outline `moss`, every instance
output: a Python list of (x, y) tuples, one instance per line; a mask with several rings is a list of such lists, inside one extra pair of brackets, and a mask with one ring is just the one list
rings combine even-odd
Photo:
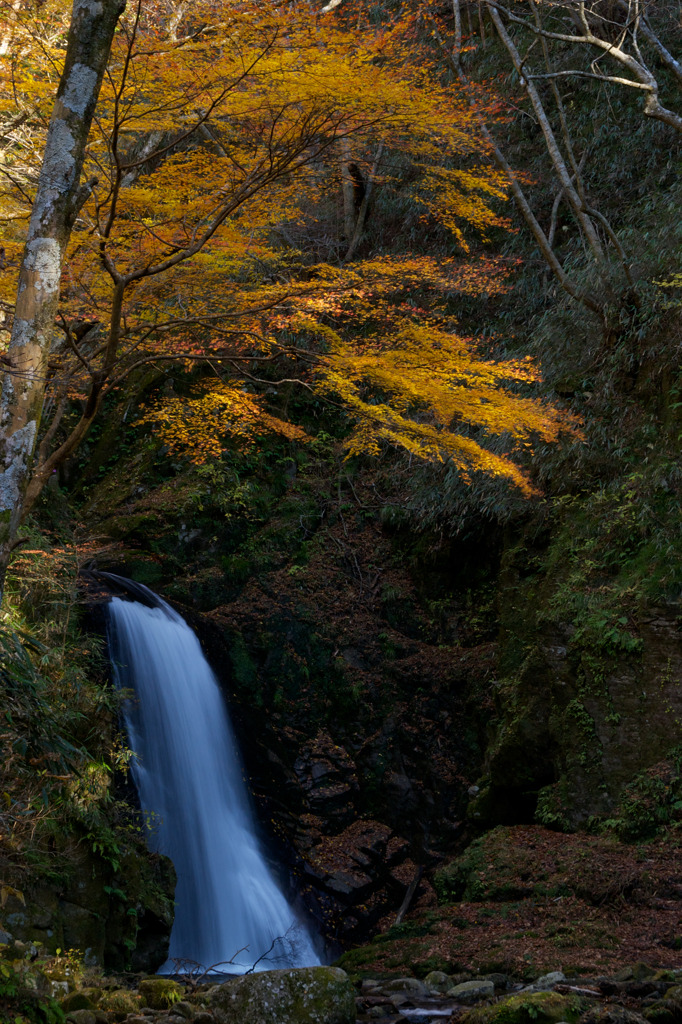
[(552, 991), (527, 994), (521, 994), (504, 999), (492, 1006), (477, 1008), (467, 1012), (460, 1019), (463, 1024), (553, 1024), (563, 1021), (573, 1024), (581, 1015), (583, 1008), (580, 1000), (561, 995)]
[(184, 988), (178, 983), (171, 979), (156, 977), (142, 979), (137, 987), (142, 998), (145, 1006), (158, 1010), (166, 1009), (182, 999), (184, 994)]
[(533, 886), (528, 880), (529, 857), (527, 852), (515, 845), (512, 831), (505, 826), (499, 826), (484, 837), (473, 842), (462, 855), (438, 870), (434, 878), (434, 886), (441, 902), (445, 903), (463, 900), (472, 902), (495, 901), (509, 901), (528, 896)]
[(66, 996), (60, 1003), (62, 1009), (66, 1014), (72, 1011), (85, 1009), (90, 1010), (94, 1008), (94, 1004), (90, 998), (82, 991), (75, 991)]
[(124, 1020), (126, 1016), (140, 1010), (143, 1004), (141, 996), (137, 993), (127, 989), (117, 989), (104, 992), (98, 1005), (98, 1010), (103, 1011), (108, 1011), (115, 1021)]
[(266, 972), (234, 979), (217, 986), (211, 991), (210, 1006), (222, 1024), (241, 1024), (249, 1019), (263, 1024), (354, 1024), (356, 1018), (354, 991), (349, 979), (343, 971), (333, 967), (316, 967)]

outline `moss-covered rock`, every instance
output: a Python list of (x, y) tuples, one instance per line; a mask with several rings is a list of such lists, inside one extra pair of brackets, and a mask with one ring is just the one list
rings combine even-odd
[(170, 1007), (181, 1000), (184, 994), (184, 989), (180, 984), (171, 979), (159, 977), (142, 979), (139, 984), (138, 989), (146, 1006), (156, 1010), (162, 1010)]
[(644, 1018), (652, 1024), (679, 1024), (682, 1020), (682, 1008), (678, 1002), (667, 998), (658, 1001), (644, 1010)]
[(130, 1014), (134, 1013), (140, 1009), (142, 1005), (142, 1000), (140, 995), (136, 992), (126, 989), (114, 989), (103, 994), (98, 1006), (98, 1010), (108, 1011), (111, 1018), (115, 1021), (122, 1021)]
[(522, 993), (503, 999), (493, 1005), (470, 1010), (461, 1018), (462, 1024), (556, 1024), (563, 1021), (572, 1024), (580, 1017), (583, 1008), (580, 1000), (555, 993), (551, 992)]
[(94, 1005), (91, 999), (82, 991), (76, 991), (71, 993), (61, 1000), (60, 1006), (65, 1013), (69, 1013), (78, 1010), (94, 1010)]
[(444, 994), (452, 987), (453, 983), (451, 979), (445, 972), (435, 970), (428, 973), (424, 979), (424, 983), (429, 991), (439, 994)]
[(493, 998), (495, 994), (494, 982), (484, 979), (467, 981), (454, 986), (447, 991), (447, 996), (461, 1003), (468, 1004), (484, 1000)]
[(217, 1024), (242, 1024), (250, 1019), (259, 1024), (354, 1024), (356, 1018), (354, 992), (348, 976), (337, 967), (313, 967), (265, 972), (233, 979), (212, 989), (210, 995), (210, 1006)]
[(86, 1009), (80, 1009), (69, 1012), (66, 1018), (68, 1024), (96, 1024), (97, 1020), (95, 1013), (93, 1011)]

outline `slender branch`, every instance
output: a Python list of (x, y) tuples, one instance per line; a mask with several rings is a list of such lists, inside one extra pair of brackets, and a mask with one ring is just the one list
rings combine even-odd
[[(517, 177), (483, 118), (472, 94), (471, 84), (461, 64), (461, 51), (448, 55), (454, 70), (465, 91), (469, 104), (476, 116), (482, 135), (488, 143), (498, 166), (506, 176), (516, 203), (548, 266), (564, 290), (571, 296), (604, 320), (604, 307), (595, 299), (581, 289), (565, 272), (543, 230), (533, 212)], [(435, 35), (443, 50), (448, 51), (436, 23), (432, 21)], [(453, 0), (453, 4), (459, 4), (461, 0)]]
[(490, 16), (519, 76), (525, 81), (525, 87), (544, 136), (548, 152), (556, 173), (572, 208), (577, 221), (588, 243), (597, 264), (603, 268), (606, 262), (604, 252), (597, 232), (589, 216), (585, 213), (581, 199), (574, 186), (547, 116), (539, 94), (533, 83), (525, 73), (522, 60), (516, 47), (505, 27), (498, 11), (494, 5), (490, 5)]

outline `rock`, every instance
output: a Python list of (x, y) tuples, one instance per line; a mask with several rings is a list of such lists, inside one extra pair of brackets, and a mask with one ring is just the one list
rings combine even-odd
[(193, 1020), (193, 1024), (214, 1024), (214, 1018), (212, 1014), (207, 1011), (203, 1010), (197, 1013)]
[(195, 1008), (188, 1002), (181, 1000), (174, 1005), (173, 1012), (185, 1019), (192, 1020), (195, 1015)]
[(424, 983), (430, 994), (443, 994), (449, 990), (452, 986), (452, 981), (448, 975), (441, 971), (431, 971), (424, 979)]
[(90, 1010), (94, 1010), (94, 1005), (91, 999), (82, 991), (76, 991), (65, 996), (59, 1004), (66, 1015), (72, 1011), (85, 1009)]
[(172, 979), (160, 977), (142, 979), (139, 983), (138, 990), (145, 1006), (158, 1010), (168, 1009), (183, 999), (184, 987)]
[(682, 1024), (682, 1010), (679, 1004), (675, 1001), (664, 998), (659, 1000), (652, 1005), (645, 1008), (643, 1012), (643, 1017), (652, 1024)]
[(566, 981), (566, 977), (561, 971), (555, 971), (542, 976), (536, 980), (533, 984), (523, 991), (547, 991), (551, 989), (556, 985)]
[(8, 932), (0, 928), (0, 944), (7, 945), (13, 941), (13, 936)]
[(510, 980), (507, 975), (499, 973), (491, 973), (483, 976), (484, 980), (492, 981), (496, 990), (499, 989), (506, 990), (510, 985)]
[(602, 994), (610, 996), (618, 994), (625, 991), (627, 982), (622, 981), (618, 981), (606, 978), (599, 980), (598, 985), (599, 989)]
[(408, 1003), (412, 1004), (412, 999), (404, 992), (395, 992), (388, 998), (388, 1002), (396, 1009), (398, 1009), (402, 1006)]
[(495, 994), (495, 987), (493, 981), (487, 980), (475, 980), (462, 983), (451, 988), (446, 993), (448, 997), (466, 1005), (472, 1003), (487, 999), (493, 998)]
[(263, 972), (232, 979), (210, 989), (210, 1007), (217, 1024), (244, 1024), (248, 1021), (256, 1021), (260, 1024), (355, 1024), (355, 1000), (353, 986), (344, 971), (331, 967), (314, 967)]
[(130, 1014), (139, 1013), (141, 1006), (141, 998), (139, 994), (127, 989), (116, 989), (116, 990), (104, 992), (97, 1007), (98, 1011), (107, 1011), (109, 1018), (115, 1021), (123, 1021)]
[(357, 768), (348, 753), (333, 742), (328, 732), (322, 729), (314, 741), (304, 750), (294, 764), (294, 770), (311, 813), (322, 818), (325, 822), (336, 821), (335, 831), (351, 823), (356, 817), (354, 803), (358, 788)]
[(382, 984), (380, 989), (384, 992), (392, 993), (397, 992), (420, 996), (426, 996), (429, 994), (427, 985), (415, 978), (411, 977), (406, 977), (391, 980)]
[(66, 1019), (69, 1024), (96, 1024), (96, 1017), (93, 1011), (85, 1008), (71, 1011), (67, 1014)]
[(643, 998), (650, 995), (655, 992), (662, 992), (665, 988), (664, 983), (657, 983), (650, 981), (633, 981), (625, 984), (626, 995), (639, 999)]
[(581, 1020), (581, 1024), (644, 1024), (644, 1019), (641, 1015), (628, 1010), (621, 1006), (611, 1005), (604, 1007), (600, 1007), (596, 1006), (590, 1009)]
[(494, 1005), (474, 1008), (466, 1012), (460, 1019), (462, 1024), (561, 1024), (575, 1024), (581, 1014), (583, 1006), (580, 1000), (549, 991), (532, 993), (524, 992), (501, 998)]
[(368, 993), (373, 992), (381, 987), (380, 981), (373, 979), (364, 979), (361, 983), (361, 993)]

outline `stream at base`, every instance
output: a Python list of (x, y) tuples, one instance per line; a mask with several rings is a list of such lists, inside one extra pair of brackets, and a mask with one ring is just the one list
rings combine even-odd
[(176, 906), (168, 959), (158, 973), (175, 973), (184, 961), (233, 973), (296, 966), (312, 966), (320, 963), (310, 932), (297, 917), (271, 873), (258, 842), (247, 786), (224, 700), (195, 634), (176, 612), (155, 595), (143, 588), (153, 606), (113, 597), (108, 607), (108, 635), (116, 686), (135, 692), (124, 708), (129, 744), (137, 756), (131, 769), (148, 829), (148, 847), (171, 858), (177, 873)]

